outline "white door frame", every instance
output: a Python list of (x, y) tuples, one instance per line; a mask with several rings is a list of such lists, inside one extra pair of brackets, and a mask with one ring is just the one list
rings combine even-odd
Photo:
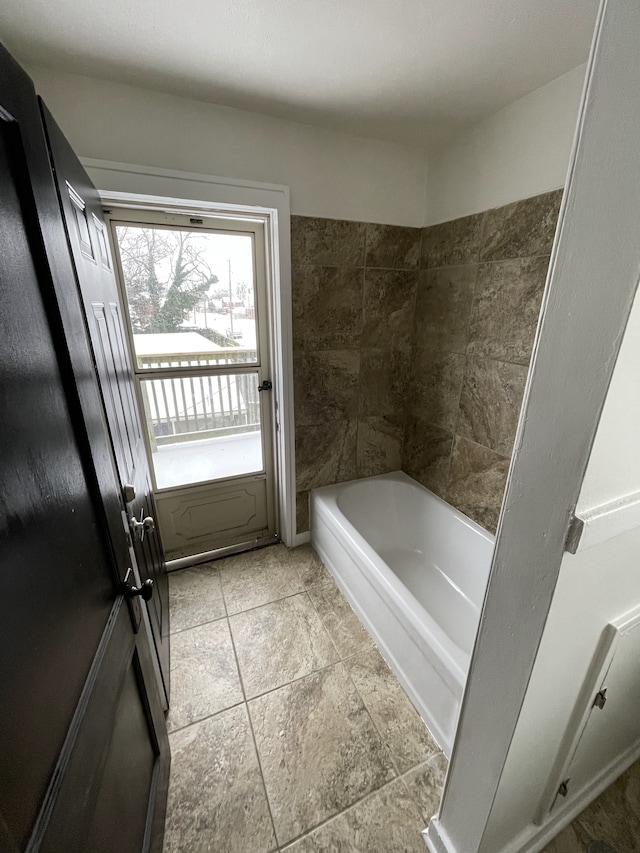
[(638, 41), (640, 37), (640, 4), (627, 0), (603, 0), (597, 23), (566, 188), (544, 296), (543, 305), (498, 529), (492, 567), (439, 815), (431, 820), (425, 839), (431, 853), (478, 853), (527, 689), (553, 595), (569, 529), (601, 413), (636, 290), (640, 268), (640, 134)]
[(264, 217), (271, 247), (277, 247), (277, 251), (270, 251), (270, 269), (274, 351), (274, 406), (276, 417), (276, 462), (279, 484), (278, 505), (281, 539), (289, 548), (308, 540), (308, 534), (296, 535), (295, 447), (292, 354), (293, 350), (291, 294), (290, 196), (288, 186), (261, 183), (81, 157), (82, 163), (105, 202), (114, 202), (174, 204), (184, 207), (192, 202), (197, 209), (228, 214), (247, 212)]

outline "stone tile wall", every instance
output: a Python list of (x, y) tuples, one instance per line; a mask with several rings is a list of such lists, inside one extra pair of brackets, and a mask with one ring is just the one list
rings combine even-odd
[(308, 493), (313, 488), (400, 468), (411, 351), (414, 309), (420, 254), (421, 229), (293, 216), (292, 221), (292, 277), (297, 498), (298, 532), (308, 530)]
[(409, 408), (406, 421), (402, 461), (402, 469), (489, 530), (495, 531), (510, 460), (562, 193), (558, 191), (424, 229), (413, 332)]
[(561, 197), (560, 191), (424, 229), (292, 216), (292, 268), (298, 533), (308, 529), (308, 493), (313, 488), (401, 468), (488, 529), (495, 529), (513, 443)]

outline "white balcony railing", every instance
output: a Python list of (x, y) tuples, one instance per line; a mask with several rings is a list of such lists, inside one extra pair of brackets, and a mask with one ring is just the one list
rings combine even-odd
[[(260, 408), (257, 373), (225, 373), (203, 374), (199, 372), (193, 376), (147, 377), (138, 374), (147, 418), (150, 439), (153, 446), (239, 433), (258, 431), (260, 427)], [(173, 353), (154, 356), (138, 356), (138, 364), (141, 369), (157, 368), (172, 369), (176, 368), (250, 364), (256, 362), (256, 351), (237, 347), (221, 350), (203, 355)]]

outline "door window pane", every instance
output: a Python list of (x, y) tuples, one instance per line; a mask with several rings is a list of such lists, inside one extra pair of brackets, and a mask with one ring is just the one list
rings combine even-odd
[(264, 468), (260, 422), (260, 399), (257, 373), (245, 374), (222, 374), (176, 378), (142, 379), (141, 386), (157, 487), (161, 489), (261, 472)]
[(146, 368), (256, 363), (258, 357), (255, 282), (253, 259), (253, 238), (250, 234), (219, 233), (118, 224), (115, 229), (121, 261), (138, 368)]

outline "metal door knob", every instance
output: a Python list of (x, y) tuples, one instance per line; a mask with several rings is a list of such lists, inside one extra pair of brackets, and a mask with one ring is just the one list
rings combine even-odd
[(148, 602), (151, 600), (153, 593), (154, 583), (152, 579), (144, 580), (139, 587), (131, 585), (127, 585), (127, 592), (130, 597), (140, 596), (144, 600)]
[(154, 518), (150, 516), (145, 516), (142, 521), (142, 524), (146, 532), (151, 532), (155, 531), (155, 522)]
[(153, 517), (149, 516), (143, 517), (143, 511), (140, 512), (140, 521), (133, 516), (130, 517), (130, 524), (134, 535), (141, 541), (143, 540), (145, 532), (151, 532), (155, 531), (155, 521)]

